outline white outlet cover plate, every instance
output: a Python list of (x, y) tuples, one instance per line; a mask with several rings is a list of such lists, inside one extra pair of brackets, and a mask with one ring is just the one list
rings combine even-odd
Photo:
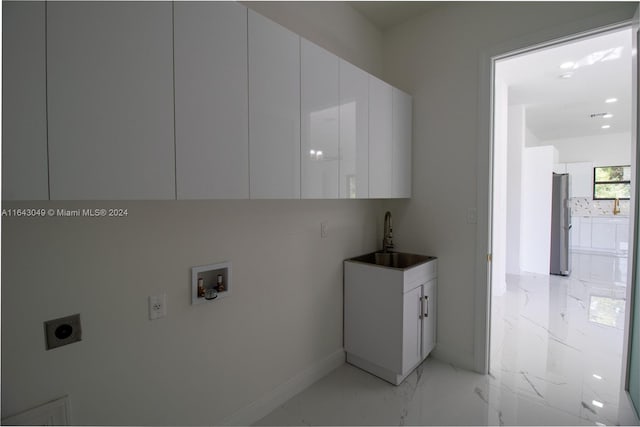
[(321, 238), (325, 238), (328, 237), (328, 221), (325, 221), (321, 222)]
[(155, 320), (166, 316), (166, 294), (160, 294), (162, 295), (151, 296), (150, 295), (148, 299), (149, 303), (149, 320)]

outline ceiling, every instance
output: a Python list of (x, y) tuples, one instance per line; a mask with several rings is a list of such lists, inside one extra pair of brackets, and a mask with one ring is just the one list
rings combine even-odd
[(351, 1), (347, 3), (363, 15), (381, 31), (383, 31), (390, 27), (406, 21), (411, 18), (425, 13), (441, 4), (443, 2), (413, 1)]
[[(503, 60), (497, 62), (496, 75), (509, 85), (509, 105), (525, 104), (527, 126), (539, 140), (547, 140), (625, 132), (631, 131), (631, 29), (626, 29)], [(608, 118), (589, 116), (601, 113), (610, 113), (614, 117)], [(561, 64), (574, 61), (573, 66), (562, 69)], [(616, 103), (604, 103), (607, 98), (618, 98)], [(564, 73), (571, 73), (570, 78), (561, 78)], [(603, 129), (602, 125), (610, 125), (609, 129)]]

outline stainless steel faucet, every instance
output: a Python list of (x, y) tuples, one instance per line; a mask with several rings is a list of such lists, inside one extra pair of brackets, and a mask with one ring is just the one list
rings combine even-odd
[(385, 214), (384, 223), (383, 240), (382, 244), (383, 248), (383, 252), (386, 252), (394, 248), (394, 245), (392, 239), (393, 236), (392, 231), (392, 218), (391, 214), (388, 210)]

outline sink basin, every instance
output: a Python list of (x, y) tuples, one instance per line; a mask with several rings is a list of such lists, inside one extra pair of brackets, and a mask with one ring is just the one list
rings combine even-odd
[(383, 267), (402, 269), (406, 269), (435, 259), (435, 257), (422, 255), (396, 252), (376, 252), (349, 259), (349, 261), (361, 262), (363, 263), (372, 264)]

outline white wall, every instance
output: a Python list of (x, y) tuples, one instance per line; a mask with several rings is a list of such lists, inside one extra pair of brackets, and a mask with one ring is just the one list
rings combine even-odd
[[(413, 198), (409, 201), (386, 201), (384, 207), (393, 210), (395, 219), (408, 231), (395, 234), (396, 246), (439, 256), (438, 285), (438, 343), (435, 356), (464, 367), (475, 368), (475, 356), (483, 351), (481, 343), (475, 348), (475, 329), (484, 330), (484, 325), (476, 321), (475, 297), (482, 294), (483, 283), (477, 281), (476, 262), (484, 255), (476, 253), (477, 227), (487, 225), (467, 223), (467, 209), (483, 204), (477, 199), (478, 185), (486, 185), (478, 174), (478, 145), (481, 141), (479, 118), (485, 105), (479, 107), (480, 59), (484, 52), (543, 31), (551, 37), (563, 34), (555, 28), (566, 26), (568, 33), (619, 20), (621, 16), (632, 17), (636, 3), (594, 2), (494, 2), (451, 2), (443, 5), (424, 15), (386, 31), (383, 39), (384, 79), (413, 95)], [(588, 18), (590, 27), (581, 25)]]
[(508, 191), (507, 202), (507, 241), (506, 272), (509, 274), (519, 274), (521, 271), (521, 256), (520, 252), (521, 248), (522, 199), (523, 192), (522, 181), (522, 175), (523, 153), (526, 138), (525, 109), (521, 104), (517, 106), (510, 106), (508, 110), (508, 142), (507, 176), (508, 182), (507, 187)]
[(345, 2), (333, 1), (248, 1), (242, 3), (259, 13), (279, 23), (285, 27), (372, 74), (381, 77), (382, 69), (382, 33), (369, 21)]
[(625, 165), (629, 165), (631, 161), (631, 135), (628, 133), (603, 133), (603, 135), (539, 141), (536, 145), (553, 145), (559, 150), (559, 163), (584, 162), (593, 162), (595, 166)]
[(520, 247), (521, 259), (520, 264), (523, 271), (541, 274), (549, 274), (552, 198), (552, 182), (555, 148), (550, 146), (525, 148), (523, 153), (522, 186), (523, 190), (522, 199), (521, 248)]
[[(218, 423), (302, 373), (342, 350), (342, 259), (374, 250), (378, 245), (379, 201), (336, 201), (225, 201), (161, 202), (3, 203), (3, 208), (129, 208), (129, 217), (119, 219), (61, 218), (2, 218), (2, 417), (7, 416), (65, 394), (70, 394), (72, 423), (83, 425), (210, 425)], [(302, 5), (266, 3), (256, 7), (273, 19), (304, 26), (295, 30), (369, 71), (380, 71), (380, 34), (344, 3)], [(210, 304), (190, 306), (190, 267), (226, 260), (233, 262), (233, 295)], [(81, 312), (83, 327), (83, 342), (49, 351), (44, 349), (43, 321)], [(147, 319), (147, 296), (167, 293), (168, 317), (152, 322)], [(320, 222), (328, 221), (329, 237), (320, 239)]]
[[(552, 145), (554, 144), (542, 143), (540, 141), (534, 133), (527, 127), (525, 129), (525, 146), (528, 147), (533, 147), (541, 145)], [(520, 107), (524, 108), (524, 105)], [(525, 125), (526, 127), (526, 122)]]
[[(142, 425), (212, 425), (342, 348), (342, 259), (374, 250), (377, 240), (371, 201), (169, 201), (165, 202), (87, 202), (7, 203), (3, 207), (71, 208), (128, 208), (127, 218), (2, 218), (2, 411), (5, 416), (65, 394), (70, 394), (73, 424)], [(227, 260), (233, 263), (233, 292), (229, 297), (206, 304), (190, 306), (190, 268)], [(45, 352), (42, 321), (81, 312), (83, 327), (82, 342)], [(167, 293), (167, 317), (156, 321), (147, 320), (147, 296)], [(327, 220), (330, 236), (320, 239), (320, 223)]]

